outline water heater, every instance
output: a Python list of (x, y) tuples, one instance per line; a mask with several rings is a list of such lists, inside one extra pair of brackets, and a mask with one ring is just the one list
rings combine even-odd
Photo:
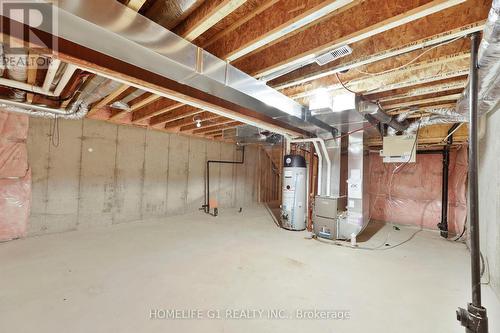
[(303, 156), (296, 155), (286, 155), (284, 158), (283, 182), (281, 216), (281, 223), (282, 227), (289, 230), (300, 231), (306, 229), (307, 205), (307, 185), (307, 173), (306, 162)]

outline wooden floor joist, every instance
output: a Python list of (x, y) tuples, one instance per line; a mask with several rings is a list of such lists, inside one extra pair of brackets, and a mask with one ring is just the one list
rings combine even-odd
[(246, 0), (206, 0), (190, 15), (174, 29), (175, 33), (189, 41), (193, 41), (194, 40), (222, 19), (228, 15), (246, 2)]
[(459, 79), (457, 80), (451, 80), (447, 82), (441, 82), (434, 84), (400, 89), (392, 90), (384, 93), (372, 94), (368, 94), (364, 95), (367, 99), (382, 102), (387, 102), (400, 99), (416, 97), (433, 93), (455, 91), (453, 90), (462, 89), (466, 86), (467, 80), (465, 79)]
[(379, 0), (367, 0), (347, 10), (284, 40), (240, 60), (234, 63), (238, 68), (257, 77), (261, 77), (286, 68), (292, 64), (296, 64), (344, 45), (354, 43), (416, 20), (464, 2), (466, 0), (436, 0), (428, 2), (422, 1), (408, 1), (386, 0), (381, 8)]
[(197, 129), (192, 132), (194, 134), (205, 134), (210, 132), (219, 130), (233, 127), (241, 125), (242, 123), (237, 121), (231, 120), (230, 119), (227, 123), (223, 123), (218, 125), (210, 126), (208, 126), (204, 128)]
[(454, 94), (452, 95), (447, 95), (439, 97), (425, 99), (421, 99), (413, 101), (400, 103), (388, 104), (382, 104), (382, 107), (387, 110), (421, 105), (424, 104), (434, 103), (438, 102), (455, 101), (459, 99), (461, 95), (462, 94)]
[(469, 0), (462, 4), (450, 8), (445, 11), (439, 12), (402, 26), (395, 28), (361, 41), (351, 44), (353, 53), (323, 66), (313, 64), (303, 67), (269, 82), (269, 84), (280, 89), (299, 84), (346, 70), (389, 58), (435, 45), (482, 30), (491, 5), (489, 1), (475, 0)]
[(205, 128), (205, 127), (219, 124), (225, 121), (233, 121), (227, 118), (215, 115), (214, 114), (214, 118), (205, 119), (200, 123), (200, 127), (198, 127), (195, 123), (187, 125), (180, 127), (180, 131), (183, 132), (188, 132), (194, 130), (198, 128)]
[(291, 34), (296, 33), (313, 22), (316, 23), (324, 17), (347, 5), (360, 3), (360, 0), (310, 0), (295, 8), (291, 8), (290, 2), (286, 1), (280, 1), (271, 7), (229, 34), (218, 42), (212, 45), (209, 50), (219, 57), (229, 61), (233, 61), (251, 53), (265, 46), (271, 45)]
[(281, 0), (248, 0), (247, 2), (234, 12), (242, 10), (242, 14), (236, 19), (225, 25), (221, 25), (218, 29), (218, 31), (208, 37), (206, 37), (203, 35), (198, 38), (200, 47), (207, 48), (225, 36), (238, 28), (247, 22), (263, 12)]
[[(469, 53), (459, 53), (461, 54), (448, 55), (444, 57), (423, 62), (416, 63), (403, 69), (375, 76), (357, 75), (358, 79), (349, 82), (345, 81), (341, 74), (340, 78), (348, 88), (356, 92), (367, 94), (371, 94), (425, 83), (461, 76), (468, 73), (469, 63)], [(316, 92), (316, 87), (310, 86), (302, 86), (287, 89), (283, 92), (295, 99), (314, 95)], [(324, 78), (315, 82), (315, 86), (331, 91), (337, 90), (341, 91), (342, 87), (339, 83), (336, 77), (332, 78)]]
[(133, 113), (133, 123), (139, 123), (161, 114), (181, 107), (184, 104), (165, 98), (161, 97), (137, 110)]
[(149, 122), (149, 126), (156, 126), (160, 125), (180, 119), (198, 114), (204, 112), (203, 110), (188, 105), (184, 105), (179, 108), (174, 109), (151, 118)]
[(200, 124), (205, 121), (218, 118), (219, 116), (209, 112), (201, 112), (201, 113), (194, 115), (195, 116), (190, 115), (186, 117), (169, 122), (168, 121), (165, 125), (165, 129), (174, 129), (179, 128), (183, 126), (193, 125), (196, 126), (196, 121), (200, 122)]
[(88, 117), (94, 114), (102, 108), (110, 104), (118, 98), (125, 92), (129, 89), (130, 89), (130, 85), (123, 84), (117, 89), (112, 93), (105, 97), (100, 101), (94, 105), (88, 113)]

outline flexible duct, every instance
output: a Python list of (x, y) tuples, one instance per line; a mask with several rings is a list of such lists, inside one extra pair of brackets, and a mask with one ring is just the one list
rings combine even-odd
[[(478, 72), (479, 89), (478, 100), (478, 116), (483, 115), (495, 108), (500, 102), (500, 0), (493, 0), (492, 6), (483, 32), (483, 37), (480, 45), (478, 57), (478, 63), (479, 67)], [(463, 95), (457, 103), (457, 112), (468, 117), (469, 107), (469, 83), (464, 91)]]
[(408, 128), (405, 130), (405, 134), (411, 134), (416, 132), (420, 128), (421, 128), (433, 125), (442, 124), (447, 124), (465, 122), (466, 120), (465, 116), (449, 117), (444, 117), (439, 115), (430, 116), (422, 117), (421, 119), (410, 124)]
[(84, 118), (89, 110), (90, 105), (108, 95), (116, 89), (119, 83), (99, 77), (96, 77), (90, 81), (81, 93), (77, 101), (74, 102), (69, 109), (57, 109), (10, 100), (0, 99), (0, 108), (4, 111), (25, 114), (33, 117), (48, 118), (55, 118), (71, 120), (76, 120)]

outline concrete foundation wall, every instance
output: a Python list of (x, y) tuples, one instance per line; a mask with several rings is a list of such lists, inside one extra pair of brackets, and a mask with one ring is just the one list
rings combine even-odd
[[(500, 170), (500, 109), (491, 112), (487, 115), (485, 136), (479, 143), (479, 205), (481, 240), (481, 245), (483, 256), (487, 259), (489, 268), (490, 284), (500, 300)], [(486, 276), (483, 280), (487, 280)]]
[[(31, 118), (28, 140), (29, 160), (33, 175), (33, 201), (29, 226), (29, 236), (103, 226), (151, 218), (178, 215), (198, 210), (204, 202), (205, 166), (207, 159), (235, 160), (241, 157), (235, 145), (132, 127), (115, 125), (97, 120), (59, 121), (59, 145), (51, 139), (51, 124), (49, 120)], [(215, 165), (211, 170), (211, 196), (217, 199), (220, 208), (239, 207), (251, 205), (256, 201), (256, 174), (257, 148), (247, 147), (246, 163), (242, 165)]]

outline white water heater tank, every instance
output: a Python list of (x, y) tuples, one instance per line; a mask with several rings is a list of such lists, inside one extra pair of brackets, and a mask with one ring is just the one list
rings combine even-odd
[(282, 227), (289, 230), (300, 231), (306, 229), (307, 205), (307, 185), (307, 173), (306, 162), (303, 156), (296, 155), (286, 155), (284, 159), (283, 182), (282, 197), (281, 220)]

